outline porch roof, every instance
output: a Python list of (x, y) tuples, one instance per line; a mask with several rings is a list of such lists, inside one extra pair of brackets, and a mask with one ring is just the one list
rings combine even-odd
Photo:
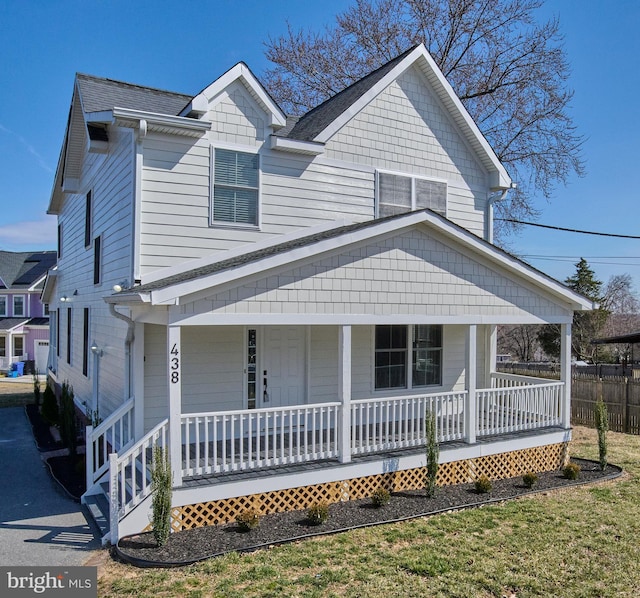
[(428, 229), (460, 248), (470, 255), (492, 264), (494, 270), (506, 276), (516, 276), (525, 283), (533, 286), (559, 304), (576, 311), (593, 309), (594, 303), (590, 300), (496, 246), (489, 243), (436, 213), (427, 209), (368, 221), (340, 226), (289, 239), (284, 242), (277, 238), (253, 251), (243, 252), (241, 248), (190, 263), (182, 270), (174, 268), (169, 276), (157, 279), (106, 298), (107, 302), (116, 304), (145, 303), (155, 305), (168, 305), (182, 303), (195, 293), (229, 284), (238, 284), (248, 277), (260, 273), (266, 277), (268, 271), (276, 268), (289, 267), (307, 260), (319, 258), (331, 252), (373, 242), (377, 238), (396, 235), (412, 228)]
[(28, 322), (30, 318), (0, 318), (0, 332), (12, 332), (19, 328)]

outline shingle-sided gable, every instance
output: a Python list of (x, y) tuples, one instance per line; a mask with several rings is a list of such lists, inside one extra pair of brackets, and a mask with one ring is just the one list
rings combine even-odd
[(330, 158), (364, 163), (376, 168), (384, 168), (401, 172), (419, 174), (461, 184), (468, 188), (487, 188), (487, 171), (477, 158), (433, 91), (429, 87), (421, 71), (412, 66), (404, 72), (341, 128), (326, 144), (325, 153)]

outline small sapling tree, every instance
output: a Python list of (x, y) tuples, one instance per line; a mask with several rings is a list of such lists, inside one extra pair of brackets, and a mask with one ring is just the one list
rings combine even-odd
[(428, 497), (434, 497), (436, 489), (436, 481), (438, 469), (439, 451), (439, 446), (437, 438), (436, 421), (435, 416), (428, 407), (425, 413), (426, 458), (426, 493)]
[(154, 538), (158, 546), (165, 546), (168, 540), (171, 528), (170, 518), (171, 514), (172, 490), (172, 472), (167, 450), (160, 447), (156, 446), (153, 453), (153, 462), (151, 474), (152, 480), (152, 525)]
[(607, 408), (601, 397), (595, 405), (595, 420), (598, 436), (599, 458), (600, 467), (603, 472), (607, 465), (607, 444), (606, 433), (608, 430), (608, 415)]

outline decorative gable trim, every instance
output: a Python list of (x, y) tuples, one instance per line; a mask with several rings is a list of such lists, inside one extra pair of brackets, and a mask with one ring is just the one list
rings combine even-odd
[(262, 107), (269, 116), (269, 125), (277, 129), (286, 125), (286, 117), (245, 63), (240, 62), (233, 67), (193, 98), (189, 104), (181, 111), (179, 116), (186, 116), (192, 113), (199, 116), (206, 114), (210, 107), (219, 101), (222, 92), (236, 80), (242, 82), (256, 102)]

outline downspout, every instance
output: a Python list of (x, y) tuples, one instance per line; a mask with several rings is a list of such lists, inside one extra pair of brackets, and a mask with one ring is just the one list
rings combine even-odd
[(493, 245), (494, 237), (493, 232), (494, 228), (493, 221), (494, 223), (493, 208), (494, 203), (504, 201), (506, 198), (510, 189), (515, 189), (518, 185), (512, 182), (509, 187), (490, 196), (487, 202), (487, 219), (486, 240)]
[(125, 374), (125, 382), (124, 386), (126, 390), (127, 394), (125, 401), (131, 398), (131, 348), (134, 338), (134, 333), (135, 323), (132, 319), (117, 311), (114, 304), (108, 303), (109, 311), (111, 315), (127, 324), (127, 333), (124, 344), (125, 352), (125, 361), (126, 365)]

